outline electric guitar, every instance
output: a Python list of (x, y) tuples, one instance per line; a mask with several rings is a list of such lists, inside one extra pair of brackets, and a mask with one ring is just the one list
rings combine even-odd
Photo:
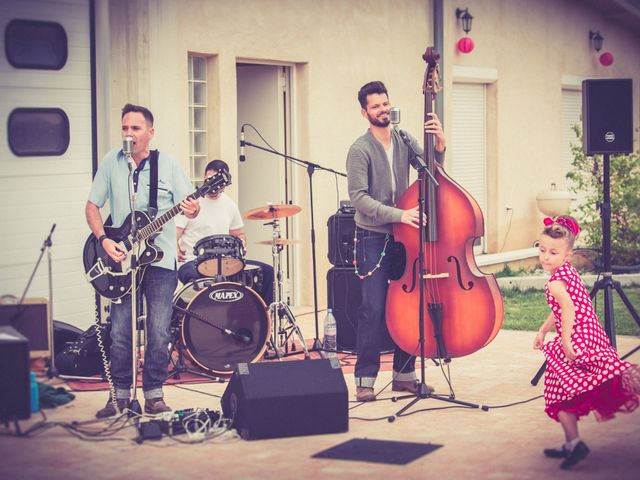
[[(179, 204), (153, 220), (143, 211), (134, 211), (137, 227), (137, 231), (134, 236), (131, 232), (131, 213), (127, 217), (120, 227), (105, 226), (105, 233), (107, 237), (119, 243), (127, 254), (126, 259), (121, 262), (116, 262), (107, 254), (93, 234), (88, 237), (83, 250), (83, 261), (87, 279), (99, 294), (114, 301), (123, 297), (129, 293), (132, 287), (131, 262), (132, 253), (136, 255), (136, 261), (139, 267), (136, 278), (136, 285), (140, 284), (147, 266), (162, 259), (164, 253), (154, 245), (154, 240), (164, 224), (181, 212)], [(213, 176), (206, 178), (202, 186), (188, 197), (196, 199), (208, 194), (215, 194), (231, 183), (231, 177), (229, 173), (221, 170)]]

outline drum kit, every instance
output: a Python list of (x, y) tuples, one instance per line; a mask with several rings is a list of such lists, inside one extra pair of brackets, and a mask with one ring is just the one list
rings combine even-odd
[(280, 359), (290, 353), (298, 353), (294, 335), (308, 359), (309, 355), (303, 335), (288, 305), (283, 299), (283, 282), (281, 254), (284, 248), (301, 242), (280, 237), (280, 219), (295, 215), (302, 209), (298, 206), (287, 204), (269, 205), (247, 211), (243, 217), (248, 220), (269, 220), (264, 224), (272, 227), (272, 239), (256, 243), (271, 245), (274, 272), (273, 291), (273, 302), (268, 307), (254, 289), (262, 288), (262, 273), (260, 268), (255, 266), (245, 266), (245, 251), (240, 238), (228, 235), (214, 235), (201, 239), (194, 247), (197, 270), (202, 277), (186, 285), (176, 293), (173, 299), (174, 319), (172, 327), (176, 338), (174, 345), (180, 341), (178, 365), (183, 365), (182, 351), (201, 369), (214, 375), (230, 375), (238, 363), (252, 363), (264, 357)]

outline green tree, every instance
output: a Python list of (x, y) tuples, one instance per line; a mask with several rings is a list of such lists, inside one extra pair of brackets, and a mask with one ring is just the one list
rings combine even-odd
[[(640, 265), (640, 156), (637, 152), (626, 155), (610, 155), (611, 230), (612, 265)], [(587, 156), (582, 149), (582, 135), (580, 125), (575, 125), (574, 130), (580, 142), (571, 146), (573, 156), (572, 169), (566, 176), (571, 182), (571, 191), (581, 193), (580, 202), (576, 209), (577, 215), (581, 219), (582, 240), (592, 247), (602, 249), (602, 228), (599, 208), (603, 200), (603, 159), (601, 155)]]

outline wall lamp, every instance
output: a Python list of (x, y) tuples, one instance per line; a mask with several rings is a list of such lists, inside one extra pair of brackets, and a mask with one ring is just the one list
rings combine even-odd
[(596, 52), (600, 52), (602, 48), (604, 39), (601, 35), (599, 31), (592, 31), (590, 30), (589, 34), (589, 38)]
[(461, 20), (463, 29), (466, 35), (471, 31), (473, 18), (475, 18), (468, 12), (468, 8), (463, 9), (457, 8), (456, 11), (456, 18)]

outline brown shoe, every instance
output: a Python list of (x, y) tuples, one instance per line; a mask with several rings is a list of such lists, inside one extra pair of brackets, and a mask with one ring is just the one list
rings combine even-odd
[(95, 413), (96, 418), (107, 418), (115, 415), (118, 413), (122, 413), (126, 409), (130, 407), (130, 399), (118, 399), (116, 400), (118, 411), (114, 408), (113, 403), (110, 398), (106, 403), (105, 407)]
[(145, 402), (144, 411), (145, 413), (154, 415), (156, 414), (173, 411), (169, 406), (167, 406), (162, 397), (157, 397), (159, 398), (147, 399)]
[[(392, 391), (406, 391), (414, 394), (419, 393), (420, 383), (417, 381), (402, 381), (394, 380), (392, 383)], [(427, 392), (432, 394), (435, 390), (434, 387), (430, 386), (431, 385), (426, 385)]]
[(375, 401), (376, 397), (373, 388), (369, 387), (356, 387), (356, 399), (360, 402), (364, 402)]

